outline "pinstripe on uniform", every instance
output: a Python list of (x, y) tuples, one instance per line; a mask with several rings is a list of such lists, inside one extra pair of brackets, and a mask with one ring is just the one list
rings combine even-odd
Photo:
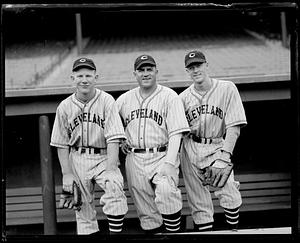
[[(144, 100), (139, 93), (139, 87), (131, 90), (121, 95), (116, 102), (125, 128), (125, 132), (129, 145), (134, 148), (149, 148), (167, 145), (170, 137), (176, 134), (190, 131), (185, 117), (182, 102), (174, 90), (157, 84), (156, 90)], [(168, 177), (160, 177), (158, 173), (167, 152), (156, 152), (154, 153), (129, 153), (126, 157), (126, 174), (130, 192), (137, 210), (138, 215), (143, 229), (148, 230), (160, 227), (163, 222), (162, 215), (167, 215), (174, 214), (173, 219), (165, 218), (174, 224), (174, 228), (170, 227), (169, 230), (176, 230), (176, 222), (180, 220), (180, 215), (175, 215), (182, 207), (182, 203), (181, 192), (176, 183)], [(178, 176), (179, 173), (179, 158), (177, 155), (177, 160), (175, 164)]]
[[(70, 148), (70, 159), (72, 165), (73, 173), (80, 187), (82, 193), (83, 203), (80, 212), (76, 211), (77, 229), (77, 234), (88, 234), (96, 232), (99, 230), (97, 221), (93, 195), (95, 183), (97, 183), (105, 192), (100, 199), (100, 205), (103, 206), (103, 212), (107, 215), (117, 216), (126, 214), (128, 210), (127, 201), (126, 197), (122, 188), (113, 182), (113, 179), (123, 183), (123, 178), (119, 169), (117, 169), (111, 179), (107, 181), (105, 174), (105, 167), (107, 159), (106, 149), (109, 142), (116, 139), (125, 139), (124, 129), (116, 107), (114, 98), (109, 94), (104, 91), (96, 89), (96, 95), (89, 102), (84, 104), (77, 99), (74, 93), (61, 102), (57, 108), (56, 114), (51, 137), (51, 145), (57, 147), (66, 148)], [(94, 154), (84, 153), (74, 150), (74, 147), (84, 147), (103, 148), (104, 154)]]
[[(198, 225), (206, 225), (213, 222), (213, 206), (211, 197), (208, 186), (204, 187), (201, 182), (197, 174), (199, 170), (208, 166), (214, 161), (221, 158), (221, 152), (224, 142), (223, 138), (228, 127), (247, 124), (245, 113), (239, 93), (234, 83), (230, 81), (211, 79), (213, 83), (212, 87), (207, 93), (202, 96), (195, 89), (193, 84), (185, 90), (179, 95), (183, 102), (187, 119), (192, 133), (204, 138), (221, 138), (219, 142), (209, 144), (197, 143), (188, 137), (184, 137), (181, 155), (181, 167), (185, 184), (188, 199), (192, 212), (194, 223)], [(238, 208), (242, 203), (242, 199), (239, 190), (239, 182), (234, 180), (233, 171), (228, 181), (224, 187), (214, 192), (219, 199), (220, 205), (224, 208), (231, 209)]]

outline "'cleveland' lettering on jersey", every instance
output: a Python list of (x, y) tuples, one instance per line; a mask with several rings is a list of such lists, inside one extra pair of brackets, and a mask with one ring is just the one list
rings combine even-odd
[(199, 118), (201, 114), (215, 115), (221, 119), (223, 119), (223, 110), (220, 108), (216, 106), (207, 104), (203, 104), (191, 110), (187, 111), (186, 112), (186, 117), (189, 123), (195, 119)]
[(98, 115), (97, 114), (88, 112), (88, 113), (85, 112), (81, 114), (73, 119), (72, 123), (69, 124), (69, 130), (71, 134), (75, 129), (78, 126), (84, 122), (94, 123), (98, 125), (104, 129), (104, 122), (105, 120), (103, 119)]
[(158, 112), (153, 110), (154, 109), (150, 109), (144, 108), (146, 109), (139, 109), (131, 111), (127, 117), (126, 116), (125, 122), (125, 126), (127, 126), (132, 120), (140, 118), (147, 118), (152, 119), (160, 126), (161, 126), (163, 122), (163, 118)]

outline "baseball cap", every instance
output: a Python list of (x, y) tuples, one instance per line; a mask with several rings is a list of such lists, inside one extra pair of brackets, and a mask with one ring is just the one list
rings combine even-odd
[(94, 60), (92, 60), (88, 58), (83, 57), (81, 58), (80, 58), (76, 60), (75, 61), (73, 65), (72, 71), (74, 71), (78, 69), (80, 67), (84, 67), (94, 70), (96, 70), (96, 67), (93, 61)]
[(205, 56), (202, 52), (195, 50), (194, 51), (190, 51), (190, 52), (186, 54), (185, 59), (185, 66), (186, 68), (193, 63), (202, 63), (206, 62), (206, 60)]
[(142, 55), (136, 58), (134, 65), (134, 70), (137, 70), (141, 65), (148, 64), (155, 66), (156, 66), (156, 62), (155, 62), (154, 58), (149, 55), (144, 55), (146, 54)]

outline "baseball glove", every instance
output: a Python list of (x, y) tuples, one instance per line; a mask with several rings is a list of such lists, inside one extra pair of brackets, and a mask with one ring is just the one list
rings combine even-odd
[(209, 166), (204, 169), (204, 173), (203, 180), (202, 182), (204, 186), (209, 185), (218, 188), (223, 188), (226, 183), (232, 171), (233, 167), (233, 163), (221, 160), (216, 160), (218, 161), (215, 161)]
[(62, 190), (62, 192), (60, 196), (59, 208), (75, 209), (76, 210), (80, 211), (81, 208), (80, 207), (82, 204), (81, 192), (79, 187), (75, 181), (74, 180), (73, 185), (72, 192), (69, 192)]

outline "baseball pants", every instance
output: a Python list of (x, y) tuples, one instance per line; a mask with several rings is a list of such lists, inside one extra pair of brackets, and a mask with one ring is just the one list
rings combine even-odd
[(99, 231), (96, 215), (97, 213), (95, 208), (94, 195), (94, 189), (96, 183), (104, 190), (104, 194), (101, 197), (99, 202), (105, 215), (114, 216), (122, 216), (118, 218), (123, 222), (123, 216), (128, 212), (127, 199), (123, 190), (123, 177), (119, 169), (116, 170), (113, 175), (107, 176), (105, 170), (107, 158), (107, 155), (80, 153), (76, 151), (72, 151), (70, 154), (70, 158), (72, 162), (73, 172), (79, 184), (82, 194), (82, 201), (83, 203), (80, 211), (76, 211), (77, 231), (78, 234), (90, 234)]
[[(176, 215), (182, 208), (182, 200), (180, 188), (177, 188), (179, 178), (177, 177), (175, 182), (170, 176), (162, 176), (158, 173), (160, 168), (163, 164), (163, 159), (167, 152), (158, 152), (156, 153), (129, 153), (126, 157), (126, 170), (127, 180), (130, 192), (137, 210), (138, 217), (139, 217), (142, 229), (147, 230), (155, 229), (161, 226), (166, 218), (163, 218), (164, 215)], [(177, 175), (179, 174), (179, 159), (176, 163)]]
[[(209, 186), (203, 186), (197, 172), (198, 168), (195, 164), (191, 162), (188, 155), (186, 151), (183, 146), (183, 148), (180, 154), (181, 156), (181, 167), (186, 189), (187, 193), (187, 198), (192, 212), (192, 216), (195, 224), (204, 224), (213, 222), (214, 207), (213, 204)], [(234, 175), (233, 170), (227, 182), (223, 188), (214, 191), (215, 196), (218, 198), (220, 206), (226, 209), (234, 209), (240, 207), (242, 203), (242, 199), (239, 190), (239, 182), (234, 180)]]

